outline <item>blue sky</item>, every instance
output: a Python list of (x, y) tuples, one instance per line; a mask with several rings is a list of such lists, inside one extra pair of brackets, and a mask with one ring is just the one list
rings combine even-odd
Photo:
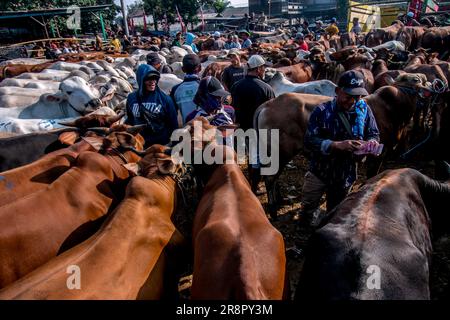
[[(247, 6), (248, 4), (248, 0), (229, 0), (233, 6)], [(136, 0), (125, 0), (125, 4), (126, 6), (132, 3), (136, 2)], [(115, 0), (115, 3), (119, 5), (120, 5), (120, 0)]]

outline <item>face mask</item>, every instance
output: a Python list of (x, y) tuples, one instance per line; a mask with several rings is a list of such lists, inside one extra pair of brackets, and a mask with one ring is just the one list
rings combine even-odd
[(206, 112), (211, 113), (221, 108), (221, 102), (216, 97), (209, 94), (208, 94), (206, 98), (204, 99), (203, 100), (202, 107)]

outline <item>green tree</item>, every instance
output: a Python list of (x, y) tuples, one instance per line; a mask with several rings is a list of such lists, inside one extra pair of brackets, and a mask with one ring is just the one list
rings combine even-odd
[(222, 17), (223, 12), (228, 8), (231, 3), (230, 1), (224, 0), (215, 0), (212, 4), (212, 6), (216, 12), (217, 13), (217, 17)]
[[(80, 7), (110, 4), (114, 4), (111, 9), (102, 12), (104, 21), (107, 25), (111, 23), (117, 14), (119, 8), (114, 3), (114, 0), (55, 0), (51, 1), (45, 0), (2, 0), (0, 3), (0, 11), (11, 11), (34, 10), (43, 9), (64, 8), (72, 5), (76, 5)], [(83, 13), (81, 17), (81, 31), (84, 32), (99, 30), (100, 26), (100, 22), (98, 18), (98, 14), (88, 13)], [(73, 31), (67, 29), (66, 22), (68, 17), (62, 16), (56, 16), (51, 19), (53, 25), (59, 30), (61, 35), (73, 34)], [(47, 18), (48, 23), (50, 19)]]

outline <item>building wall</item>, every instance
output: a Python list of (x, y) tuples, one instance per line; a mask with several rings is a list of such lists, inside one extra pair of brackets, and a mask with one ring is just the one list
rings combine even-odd
[[(291, 3), (299, 4), (304, 0), (270, 0), (270, 18), (279, 17), (286, 17), (288, 13), (288, 4)], [(262, 12), (264, 12), (266, 16), (269, 16), (269, 7), (268, 0), (249, 0), (249, 13), (254, 12), (257, 17)], [(321, 1), (323, 0), (318, 0)]]

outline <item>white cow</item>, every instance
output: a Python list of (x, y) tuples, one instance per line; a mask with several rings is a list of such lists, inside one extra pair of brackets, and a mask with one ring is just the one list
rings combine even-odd
[(30, 79), (23, 79), (9, 78), (0, 82), (0, 87), (20, 87), (27, 88), (54, 89), (58, 90), (60, 82), (54, 81), (41, 81)]
[[(80, 117), (70, 117), (72, 118), (54, 119), (22, 119), (10, 118), (0, 119), (0, 134), (6, 133), (21, 134), (26, 134), (36, 132), (47, 131), (60, 128), (64, 128), (68, 127), (63, 123), (69, 123), (79, 118)], [(101, 107), (90, 114), (110, 115), (113, 116), (117, 114), (113, 110), (108, 107)]]
[(175, 62), (170, 65), (171, 69), (172, 67), (173, 72), (178, 78), (183, 79), (184, 79), (185, 74), (182, 69), (183, 64), (181, 63), (183, 62)]
[(79, 77), (72, 77), (61, 82), (60, 87), (60, 91), (55, 94), (45, 94), (41, 96), (38, 102), (25, 107), (5, 108), (0, 110), (0, 119), (8, 117), (24, 119), (55, 119), (80, 116), (93, 111), (99, 107), (101, 103), (99, 91), (89, 84), (83, 79)]
[(48, 69), (53, 69), (57, 70), (70, 71), (77, 70), (83, 65), (76, 63), (71, 63), (62, 61), (58, 61), (49, 67)]
[(31, 72), (23, 73), (15, 77), (17, 79), (27, 79), (37, 80), (58, 81), (62, 81), (67, 78), (70, 74), (70, 73), (71, 72), (67, 71), (54, 70), (55, 72), (48, 72), (33, 73)]
[(282, 72), (276, 71), (268, 82), (268, 83), (274, 90), (276, 96), (286, 93), (290, 92), (312, 94), (334, 97), (336, 85), (332, 81), (324, 80), (312, 81), (300, 84), (289, 81)]
[(133, 88), (131, 84), (127, 81), (119, 77), (112, 77), (111, 80), (99, 86), (99, 90), (102, 97), (101, 99), (104, 104), (105, 102), (110, 109), (115, 109), (122, 101), (126, 100), (129, 94), (133, 92)]
[(176, 76), (177, 75), (171, 74), (161, 74), (160, 77), (160, 79), (158, 83), (159, 88), (165, 93), (168, 94), (170, 94), (171, 89), (176, 85), (182, 82), (183, 81)]
[(31, 65), (35, 65), (47, 62), (51, 62), (52, 60), (45, 59), (25, 58), (16, 58), (18, 59), (13, 59), (4, 61), (0, 63), (0, 67), (1, 66), (12, 64), (18, 64)]
[(0, 108), (5, 107), (24, 107), (32, 104), (37, 102), (42, 94), (49, 93), (56, 93), (59, 89), (37, 89), (33, 88), (11, 87), (0, 87)]

